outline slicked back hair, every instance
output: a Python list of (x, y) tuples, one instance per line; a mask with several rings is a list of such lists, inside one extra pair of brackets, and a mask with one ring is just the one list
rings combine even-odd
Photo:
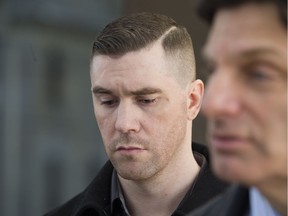
[(129, 52), (138, 51), (151, 45), (159, 39), (166, 54), (175, 58), (174, 62), (178, 61), (180, 68), (179, 69), (181, 80), (185, 82), (195, 79), (195, 60), (192, 42), (191, 38), (185, 27), (179, 25), (171, 18), (165, 15), (155, 13), (143, 12), (128, 15), (120, 18), (108, 24), (99, 34), (94, 41), (92, 51), (92, 57), (99, 55), (106, 55), (115, 57), (124, 55)]
[(198, 8), (198, 12), (199, 16), (205, 20), (210, 24), (212, 23), (215, 15), (220, 9), (224, 9), (233, 8), (240, 6), (247, 3), (257, 3), (261, 4), (268, 3), (275, 5), (279, 12), (279, 19), (286, 29), (287, 29), (287, 0), (197, 0), (199, 1)]

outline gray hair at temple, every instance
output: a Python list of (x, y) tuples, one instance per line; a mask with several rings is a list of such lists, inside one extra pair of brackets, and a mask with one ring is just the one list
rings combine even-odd
[(198, 0), (199, 4), (198, 5), (198, 12), (199, 16), (211, 24), (217, 11), (221, 9), (227, 9), (232, 8), (243, 5), (244, 4), (250, 3), (267, 4), (275, 5), (279, 12), (279, 19), (286, 29), (287, 29), (287, 0)]
[(98, 55), (106, 55), (116, 57), (121, 56), (129, 52), (138, 51), (151, 45), (160, 40), (165, 53), (167, 57), (173, 57), (168, 60), (174, 61), (178, 65), (177, 76), (182, 83), (186, 84), (196, 78), (195, 65), (195, 59), (191, 37), (185, 27), (179, 25), (170, 17), (160, 14), (145, 12), (138, 13), (132, 14), (120, 18), (108, 24), (99, 34), (93, 44), (92, 53), (92, 58)]

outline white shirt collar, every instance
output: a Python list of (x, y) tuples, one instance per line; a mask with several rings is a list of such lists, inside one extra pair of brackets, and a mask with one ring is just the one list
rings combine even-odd
[(259, 190), (258, 190), (254, 187), (253, 187), (249, 189), (250, 207), (250, 211), (248, 215), (251, 216), (280, 216), (280, 215), (271, 205), (265, 197), (261, 194)]

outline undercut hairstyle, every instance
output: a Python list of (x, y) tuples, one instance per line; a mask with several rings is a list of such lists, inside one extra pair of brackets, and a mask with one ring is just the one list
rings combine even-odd
[(234, 8), (240, 6), (244, 4), (251, 3), (268, 4), (275, 5), (279, 12), (279, 22), (280, 20), (282, 24), (287, 30), (287, 0), (198, 0), (199, 2), (198, 6), (197, 11), (200, 17), (207, 21), (210, 24), (212, 24), (215, 15), (219, 10), (224, 9)]
[(191, 37), (185, 27), (179, 25), (171, 18), (161, 14), (145, 12), (141, 12), (128, 15), (120, 18), (108, 24), (98, 35), (93, 43), (92, 53), (92, 57), (99, 55), (105, 55), (115, 57), (121, 56), (129, 52), (138, 51), (149, 46), (158, 41), (160, 41), (166, 56), (172, 56), (171, 61), (178, 61), (179, 67), (178, 66), (179, 75), (176, 75), (182, 80), (180, 81), (189, 82), (195, 79), (195, 59)]

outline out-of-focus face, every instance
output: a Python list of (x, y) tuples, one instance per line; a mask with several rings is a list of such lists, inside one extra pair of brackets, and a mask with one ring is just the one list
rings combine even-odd
[[(191, 148), (191, 134), (188, 130), (191, 119), (190, 109), (188, 104), (190, 100), (189, 92), (187, 88), (181, 87), (174, 77), (166, 73), (176, 68), (168, 60), (164, 55), (164, 52), (160, 43), (156, 43), (151, 47), (134, 52), (131, 52), (117, 58), (101, 55), (94, 57), (91, 64), (91, 78), (94, 109), (96, 118), (103, 140), (107, 154), (113, 164), (119, 175), (126, 179), (139, 180), (148, 179), (158, 174), (169, 166), (175, 166), (172, 161), (176, 161), (187, 147)], [(199, 104), (192, 108), (194, 118), (199, 110)]]
[(208, 79), (202, 110), (208, 120), (208, 136), (212, 158), (213, 168), (220, 177), (230, 181), (240, 182), (250, 185), (255, 185), (272, 180), (287, 180), (287, 49), (287, 41), (286, 29), (280, 21), (275, 7), (270, 5), (261, 5), (247, 4), (235, 9), (221, 10), (217, 13), (204, 51), (204, 55), (208, 62), (211, 73)]

